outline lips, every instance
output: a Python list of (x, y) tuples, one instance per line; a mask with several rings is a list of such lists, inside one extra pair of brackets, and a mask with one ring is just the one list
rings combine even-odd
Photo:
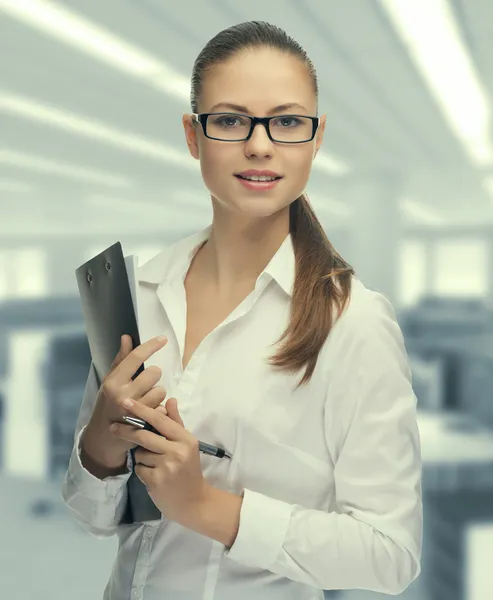
[(276, 179), (282, 178), (282, 176), (277, 173), (270, 170), (257, 170), (251, 169), (235, 174), (235, 176), (242, 179), (246, 179), (250, 177), (266, 177)]
[(272, 190), (279, 184), (283, 177), (278, 177), (277, 179), (261, 180), (253, 180), (244, 178), (240, 176), (237, 176), (239, 183), (245, 188), (252, 191), (261, 191), (259, 192)]
[(252, 179), (239, 175), (235, 175), (235, 177), (244, 181), (248, 181), (256, 183), (267, 183), (279, 180), (281, 178), (280, 176), (272, 178), (266, 179)]

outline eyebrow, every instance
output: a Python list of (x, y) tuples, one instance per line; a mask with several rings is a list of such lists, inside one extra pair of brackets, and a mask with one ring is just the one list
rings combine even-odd
[[(232, 109), (232, 110), (244, 113), (249, 113), (248, 108), (244, 106), (231, 103), (222, 102), (213, 106), (210, 110), (210, 112), (214, 112), (217, 108), (222, 107)], [(300, 108), (308, 113), (308, 110), (303, 106), (297, 103), (288, 103), (286, 104), (280, 105), (268, 111), (267, 115), (287, 110), (296, 107)]]

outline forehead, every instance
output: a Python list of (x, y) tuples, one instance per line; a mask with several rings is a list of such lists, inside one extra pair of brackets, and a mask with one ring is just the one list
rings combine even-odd
[(312, 81), (307, 67), (297, 58), (274, 49), (263, 48), (244, 50), (227, 61), (214, 66), (204, 77), (201, 98), (202, 110), (205, 112), (219, 102), (227, 102), (245, 106), (253, 113), (262, 114), (271, 108), (288, 102), (301, 104), (311, 111), (316, 110), (316, 99)]

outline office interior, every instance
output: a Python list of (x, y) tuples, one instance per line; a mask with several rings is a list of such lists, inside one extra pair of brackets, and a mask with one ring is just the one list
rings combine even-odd
[[(180, 117), (189, 109), (189, 80), (193, 63), (204, 44), (218, 31), (241, 21), (260, 19), (280, 25), (303, 45), (318, 70), (321, 114), (327, 114), (324, 144), (315, 160), (306, 192), (329, 238), (366, 286), (384, 293), (393, 304), (404, 335), (417, 399), (423, 462), (424, 539), (421, 576), (400, 596), (409, 600), (491, 600), (493, 540), (493, 294), (493, 4), (487, 0), (428, 0), (424, 2), (311, 0), (239, 3), (232, 0), (164, 2), (159, 0), (51, 1), (0, 0), (0, 463), (0, 551), (0, 588), (17, 600), (64, 598), (69, 584), (71, 600), (102, 597), (116, 549), (116, 539), (93, 539), (72, 520), (60, 499), (60, 485), (73, 444), (73, 434), (90, 360), (74, 269), (117, 241), (142, 264), (170, 243), (207, 226), (212, 218), (209, 194), (202, 181), (198, 164), (188, 153)], [(337, 592), (326, 590), (326, 598), (369, 600), (383, 595), (362, 590)]]

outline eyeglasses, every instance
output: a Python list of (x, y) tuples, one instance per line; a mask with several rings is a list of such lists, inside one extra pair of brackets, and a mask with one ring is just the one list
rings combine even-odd
[(211, 139), (230, 142), (250, 140), (255, 126), (260, 123), (265, 127), (269, 139), (274, 142), (287, 143), (302, 143), (311, 141), (314, 137), (319, 125), (319, 118), (301, 115), (281, 115), (269, 117), (252, 117), (248, 115), (233, 113), (205, 113), (197, 114), (192, 114), (193, 119), (201, 124), (205, 136)]

